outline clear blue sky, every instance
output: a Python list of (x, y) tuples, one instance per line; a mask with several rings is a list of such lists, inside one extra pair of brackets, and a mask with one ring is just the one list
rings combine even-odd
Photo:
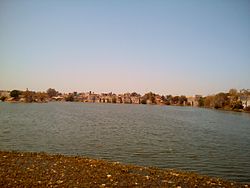
[(220, 91), (227, 91), (231, 88), (250, 88), (250, 0), (244, 0), (161, 0), (113, 0), (86, 1), (74, 0), (0, 0), (0, 89), (14, 89), (44, 91), (50, 87), (54, 88), (62, 92), (77, 91), (111, 92), (119, 93), (136, 91), (140, 93), (151, 91), (162, 94), (188, 95), (201, 94), (205, 95), (216, 93)]

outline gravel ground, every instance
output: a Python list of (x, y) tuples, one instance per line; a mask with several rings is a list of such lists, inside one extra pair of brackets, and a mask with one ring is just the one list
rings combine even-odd
[(220, 179), (203, 176), (193, 173), (176, 171), (174, 170), (165, 170), (149, 167), (144, 167), (121, 164), (117, 162), (112, 162), (81, 157), (77, 156), (77, 157), (58, 155), (51, 155), (43, 153), (10, 152), (0, 151), (0, 187), (80, 187), (171, 187), (182, 188), (191, 187), (189, 188), (198, 187), (250, 187), (250, 185), (241, 184)]

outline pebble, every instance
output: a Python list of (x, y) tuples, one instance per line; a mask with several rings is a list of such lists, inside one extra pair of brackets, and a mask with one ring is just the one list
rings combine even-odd
[(179, 175), (179, 174), (172, 172), (170, 174), (178, 177)]
[(64, 182), (62, 180), (58, 180), (56, 183), (60, 184)]
[[(0, 176), (0, 188), (15, 187), (32, 187), (46, 185), (50, 187), (96, 187), (97, 184), (101, 187), (139, 187), (142, 185), (146, 187), (164, 187), (168, 186), (177, 188), (186, 187), (217, 187), (238, 188), (242, 187), (247, 188), (250, 186), (246, 184), (240, 184), (236, 182), (230, 182), (220, 179), (212, 179), (206, 176), (202, 176), (194, 173), (188, 173), (177, 171), (163, 170), (155, 168), (148, 168), (129, 165), (114, 165), (114, 163), (102, 160), (88, 160), (82, 157), (53, 156), (41, 153), (39, 161), (36, 160), (36, 156), (34, 153), (8, 152), (0, 151), (0, 161), (1, 165)], [(103, 174), (106, 179), (107, 182), (103, 182)], [(30, 173), (31, 168), (34, 172)], [(21, 154), (24, 157), (20, 158)]]

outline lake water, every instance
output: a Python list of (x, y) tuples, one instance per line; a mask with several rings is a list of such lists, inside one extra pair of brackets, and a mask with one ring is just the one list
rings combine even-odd
[(202, 174), (221, 177), (230, 180), (250, 183), (250, 114), (220, 111), (188, 107), (179, 107), (148, 105), (104, 104), (70, 103), (56, 103), (36, 104), (20, 104), (0, 103), (0, 150), (40, 151), (70, 155), (80, 155), (117, 161), (139, 165), (150, 166), (154, 166), (164, 168), (172, 168), (197, 172)]

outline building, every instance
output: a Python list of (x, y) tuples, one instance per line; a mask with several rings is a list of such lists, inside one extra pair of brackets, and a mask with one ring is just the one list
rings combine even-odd
[(125, 93), (123, 96), (122, 100), (124, 104), (130, 104), (133, 102), (131, 100), (130, 93)]
[(189, 106), (193, 106), (198, 107), (199, 105), (199, 101), (202, 97), (202, 95), (194, 95), (196, 96), (187, 97), (187, 103), (191, 105)]
[(140, 104), (140, 97), (138, 96), (131, 96), (131, 100), (132, 104)]
[(250, 96), (241, 96), (240, 99), (241, 103), (242, 101), (243, 108), (250, 107)]
[(123, 99), (122, 101), (123, 98), (123, 95), (122, 94), (118, 94), (120, 95), (116, 96), (116, 103), (123, 103)]

